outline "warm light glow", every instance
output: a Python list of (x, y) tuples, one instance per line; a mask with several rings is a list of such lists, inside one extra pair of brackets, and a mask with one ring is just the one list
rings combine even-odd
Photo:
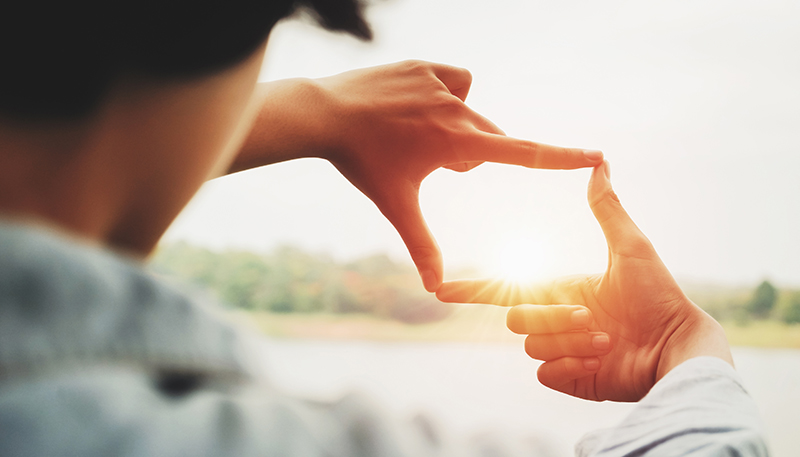
[(517, 281), (533, 281), (542, 276), (545, 272), (547, 264), (546, 246), (541, 242), (531, 237), (510, 237), (500, 244), (494, 269), (494, 273), (505, 278)]

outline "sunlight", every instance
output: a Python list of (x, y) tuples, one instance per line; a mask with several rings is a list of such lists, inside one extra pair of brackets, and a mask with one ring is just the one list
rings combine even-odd
[(516, 281), (532, 281), (542, 276), (546, 272), (547, 258), (547, 248), (545, 244), (531, 237), (525, 236), (510, 237), (500, 244), (494, 267), (494, 273), (504, 278)]

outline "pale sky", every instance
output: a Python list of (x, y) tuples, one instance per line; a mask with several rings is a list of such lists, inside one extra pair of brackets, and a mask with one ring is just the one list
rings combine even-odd
[[(753, 283), (767, 277), (780, 285), (800, 285), (800, 3), (793, 1), (674, 1), (666, 2), (493, 0), (396, 0), (379, 3), (368, 12), (377, 36), (371, 45), (325, 32), (297, 20), (281, 23), (271, 37), (262, 80), (324, 76), (355, 68), (409, 59), (422, 59), (467, 67), (475, 78), (467, 103), (511, 135), (546, 143), (601, 149), (612, 164), (612, 182), (624, 206), (655, 245), (668, 267), (678, 278), (727, 283)], [(445, 256), (446, 274), (468, 264), (495, 273), (504, 252), (528, 252), (532, 276), (600, 272), (606, 266), (606, 244), (584, 198), (589, 171), (541, 171), (491, 164), (464, 174), (437, 170), (422, 184), (422, 208)], [(323, 160), (300, 160), (226, 177), (206, 185), (168, 232), (165, 241), (182, 239), (213, 248), (237, 247), (264, 251), (284, 242), (346, 260), (378, 252), (411, 262), (399, 237), (374, 206)]]

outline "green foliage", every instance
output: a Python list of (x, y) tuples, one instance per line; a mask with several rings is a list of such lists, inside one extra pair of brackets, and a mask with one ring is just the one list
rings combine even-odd
[(762, 319), (768, 317), (775, 306), (777, 299), (778, 292), (776, 288), (767, 281), (763, 281), (755, 290), (751, 299), (746, 305), (746, 309), (752, 317), (758, 318)]
[(777, 307), (779, 312), (780, 319), (787, 324), (796, 324), (800, 323), (800, 291), (793, 291), (783, 295)]
[(257, 255), (244, 252), (233, 252), (221, 257), (218, 264), (214, 267), (215, 275), (210, 285), (216, 289), (223, 301), (237, 307), (248, 309), (256, 309), (267, 299), (268, 293), (263, 278), (270, 275), (270, 267)]
[(184, 242), (180, 242), (158, 250), (157, 254), (151, 265), (157, 272), (176, 276), (196, 285), (211, 287), (215, 283), (218, 255), (210, 250), (192, 246)]
[(729, 287), (717, 285), (696, 283), (682, 283), (681, 285), (688, 297), (717, 320), (721, 321), (734, 320), (738, 322), (746, 322), (749, 318), (748, 312), (744, 309), (746, 304), (752, 295), (752, 289), (743, 287)]
[(237, 308), (288, 313), (293, 312), (366, 313), (407, 322), (428, 322), (441, 319), (450, 314), (452, 307), (440, 302), (424, 291), (413, 267), (396, 263), (383, 254), (367, 257), (345, 265), (338, 264), (327, 256), (310, 254), (296, 248), (284, 246), (266, 255), (240, 251), (216, 252), (182, 243), (160, 247), (151, 265), (155, 271), (187, 281), (211, 290), (224, 302)]
[(748, 326), (756, 320), (770, 319), (787, 323), (793, 323), (800, 322), (800, 290), (784, 289), (780, 291), (768, 281), (764, 281), (754, 288), (735, 287), (703, 284), (681, 284), (689, 297), (717, 320), (735, 323), (739, 326)]

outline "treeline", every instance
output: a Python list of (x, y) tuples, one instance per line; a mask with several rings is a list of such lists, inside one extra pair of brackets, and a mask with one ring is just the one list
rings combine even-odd
[(224, 303), (237, 308), (286, 313), (295, 312), (365, 313), (412, 323), (432, 322), (443, 319), (452, 312), (452, 305), (442, 303), (423, 290), (415, 268), (394, 262), (385, 255), (375, 255), (344, 264), (338, 263), (328, 256), (309, 253), (294, 247), (283, 246), (266, 255), (243, 251), (230, 251), (218, 252), (181, 242), (160, 247), (150, 266), (156, 273), (176, 277), (208, 289)]
[[(328, 256), (310, 253), (286, 245), (266, 254), (235, 250), (218, 252), (181, 242), (160, 247), (150, 266), (158, 273), (179, 278), (210, 290), (221, 302), (237, 308), (285, 313), (298, 312), (365, 313), (412, 323), (433, 322), (447, 317), (454, 309), (452, 305), (441, 303), (423, 289), (415, 269), (411, 266), (394, 262), (385, 255), (375, 255), (347, 263), (338, 263)], [(776, 320), (791, 324), (800, 323), (800, 290), (790, 289), (780, 290), (768, 281), (764, 281), (753, 289), (683, 284), (688, 296), (718, 320), (735, 321), (744, 324), (753, 320)]]
[(687, 294), (700, 306), (718, 320), (732, 320), (744, 324), (753, 320), (777, 320), (789, 324), (800, 323), (800, 290), (794, 289), (786, 289), (780, 290), (771, 283), (765, 280), (753, 289), (724, 289), (718, 288), (710, 290), (702, 287), (686, 287)]

